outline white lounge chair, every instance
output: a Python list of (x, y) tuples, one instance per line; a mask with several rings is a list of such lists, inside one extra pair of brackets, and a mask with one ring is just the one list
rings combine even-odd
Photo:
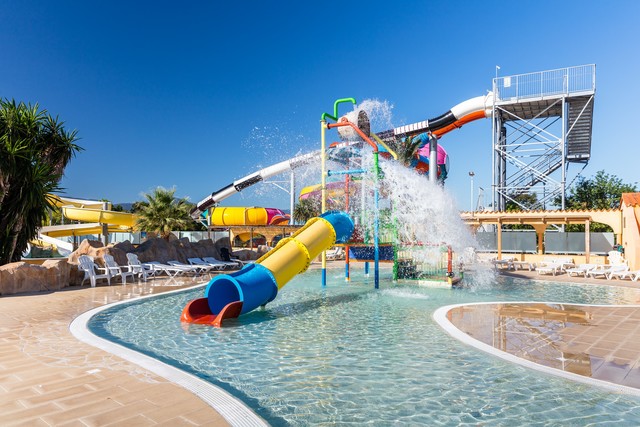
[(134, 273), (130, 266), (121, 266), (116, 263), (114, 257), (106, 253), (103, 257), (106, 268), (110, 277), (120, 277), (123, 284), (126, 284), (126, 277), (130, 277), (134, 280)]
[(557, 273), (561, 271), (563, 265), (553, 262), (542, 261), (536, 268), (536, 271), (538, 275), (543, 274), (551, 274), (555, 276)]
[(327, 251), (326, 252), (326, 260), (340, 260), (345, 258), (344, 248), (340, 246), (338, 246), (331, 250)]
[(203, 259), (199, 258), (188, 258), (187, 260), (191, 265), (200, 266), (207, 266), (211, 268), (211, 270), (216, 270), (218, 271), (223, 269), (228, 265), (221, 263), (216, 263), (214, 264), (205, 262)]
[(179, 267), (184, 269), (186, 273), (190, 273), (191, 272), (196, 274), (197, 275), (204, 272), (209, 272), (210, 268), (188, 264), (183, 263), (176, 260), (170, 260), (172, 261), (168, 261), (168, 264), (172, 266)]
[(577, 267), (569, 268), (564, 271), (570, 276), (574, 277), (578, 276), (578, 277), (582, 275), (582, 276), (586, 278), (588, 272), (594, 268), (597, 267), (597, 264), (579, 264)]
[(610, 279), (615, 278), (623, 280), (624, 279), (628, 278), (632, 280), (633, 281), (638, 281), (640, 278), (640, 270), (638, 270), (632, 271), (627, 269), (626, 271), (614, 271), (610, 273), (609, 278)]
[(530, 262), (524, 261), (512, 261), (512, 263), (514, 270), (522, 269), (523, 271), (525, 268), (532, 272), (535, 268), (535, 264)]
[(179, 266), (171, 265), (153, 261), (144, 264), (150, 266), (153, 271), (155, 275), (162, 274), (162, 273), (167, 274), (170, 278), (174, 278), (179, 275), (185, 274), (191, 272), (195, 272), (195, 269), (189, 269)]
[(133, 273), (138, 275), (139, 279), (142, 275), (144, 281), (146, 281), (148, 276), (152, 276), (155, 274), (152, 268), (140, 262), (137, 255), (133, 253), (127, 253), (126, 255), (128, 260), (128, 264), (130, 268)]
[(610, 265), (606, 265), (602, 264), (597, 266), (593, 269), (592, 269), (587, 273), (587, 277), (596, 278), (601, 276), (608, 279), (610, 273), (614, 271), (623, 271), (628, 270), (628, 266), (626, 264)]
[(512, 257), (508, 257), (500, 260), (493, 260), (492, 262), (495, 268), (497, 269), (500, 267), (505, 268), (509, 270), (514, 269), (514, 267), (513, 263), (516, 259)]
[[(110, 279), (111, 277), (107, 269), (102, 267), (97, 266), (91, 257), (87, 255), (81, 255), (78, 259), (79, 264), (78, 269), (84, 272), (84, 277), (81, 283), (81, 287), (87, 279), (89, 279), (92, 287), (96, 287), (96, 281), (99, 279), (106, 279), (110, 286)], [(104, 271), (101, 274), (100, 271)]]
[(624, 264), (614, 265), (610, 267), (608, 271), (605, 276), (608, 280), (612, 280), (613, 274), (624, 273), (629, 271), (629, 267), (626, 263)]
[(213, 265), (220, 265), (237, 269), (237, 268), (241, 267), (241, 263), (222, 261), (217, 259), (213, 257), (203, 257), (202, 259), (206, 262)]

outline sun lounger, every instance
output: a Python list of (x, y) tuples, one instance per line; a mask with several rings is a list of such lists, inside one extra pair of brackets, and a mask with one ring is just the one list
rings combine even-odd
[(220, 270), (225, 269), (223, 268), (227, 266), (225, 263), (216, 263), (214, 264), (205, 262), (203, 259), (199, 258), (188, 258), (187, 261), (192, 265), (197, 266), (210, 267), (211, 270)]
[(241, 263), (222, 261), (217, 259), (213, 257), (203, 257), (202, 259), (206, 262), (210, 264), (217, 265), (222, 265), (226, 267), (236, 268), (236, 269), (242, 266), (242, 264)]
[(551, 274), (555, 276), (558, 272), (560, 272), (562, 267), (561, 264), (559, 264), (551, 262), (541, 262), (539, 266), (535, 268), (538, 275), (543, 274)]
[(513, 263), (515, 259), (512, 257), (508, 257), (510, 258), (506, 258), (499, 260), (493, 260), (492, 262), (495, 268), (498, 269), (499, 267), (508, 269), (512, 269), (514, 268)]
[(326, 260), (340, 260), (345, 258), (344, 248), (339, 246), (331, 250), (327, 251), (326, 252)]
[(638, 281), (640, 278), (640, 270), (630, 271), (632, 270), (627, 270), (625, 271), (614, 271), (610, 273), (609, 278), (610, 279), (616, 278), (622, 280), (628, 278), (632, 280), (633, 281)]
[(195, 272), (195, 269), (187, 269), (183, 267), (168, 264), (164, 264), (159, 262), (151, 262), (143, 264), (149, 266), (150, 266), (156, 275), (164, 273), (168, 275), (169, 277), (174, 278), (179, 275), (185, 274), (191, 272)]
[(614, 272), (621, 272), (629, 270), (627, 264), (620, 264), (618, 265), (599, 265), (593, 269), (590, 270), (587, 274), (588, 277), (595, 278), (600, 277), (609, 278), (610, 273)]
[(596, 264), (581, 264), (576, 267), (566, 269), (565, 271), (568, 275), (573, 277), (582, 275), (582, 276), (586, 278), (588, 272), (597, 266)]
[(622, 273), (630, 271), (628, 265), (624, 264), (619, 264), (621, 265), (614, 265), (610, 267), (606, 275), (606, 279), (611, 280), (612, 278), (614, 273), (619, 274), (617, 273)]
[(532, 272), (535, 268), (535, 267), (534, 263), (523, 261), (513, 261), (512, 263), (514, 270), (522, 269), (523, 271), (525, 268)]
[(183, 263), (176, 260), (171, 260), (173, 261), (168, 261), (168, 264), (174, 266), (183, 268), (188, 272), (193, 272), (197, 274), (198, 275), (202, 273), (209, 272), (214, 267), (210, 266), (201, 266)]

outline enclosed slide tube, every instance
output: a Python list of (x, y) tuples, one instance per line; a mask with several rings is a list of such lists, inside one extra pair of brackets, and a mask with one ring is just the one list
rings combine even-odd
[(435, 136), (440, 137), (453, 130), (461, 127), (465, 124), (482, 118), (486, 118), (492, 116), (493, 104), (493, 93), (489, 92), (487, 95), (475, 97), (458, 104), (445, 113), (435, 118), (399, 127), (378, 133), (378, 137), (385, 141), (393, 140), (396, 137), (401, 137), (412, 136), (427, 132), (432, 132)]
[(193, 300), (184, 307), (181, 317), (181, 322), (201, 324), (208, 324), (218, 327), (222, 327), (222, 321), (227, 318), (235, 318), (271, 301), (276, 297), (278, 291), (296, 275), (306, 271), (313, 259), (336, 243), (344, 243), (349, 239), (354, 229), (353, 221), (346, 213), (338, 211), (330, 211), (310, 220), (292, 236), (281, 240), (277, 246), (254, 263), (246, 265), (242, 270), (232, 274), (215, 276), (205, 288), (205, 297)]
[(215, 226), (231, 226), (254, 225), (287, 225), (291, 217), (279, 209), (273, 208), (249, 207), (216, 207), (208, 209), (210, 218), (210, 225)]

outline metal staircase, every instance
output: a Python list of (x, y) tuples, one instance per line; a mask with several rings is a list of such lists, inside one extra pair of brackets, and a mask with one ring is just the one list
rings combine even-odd
[[(569, 175), (569, 164), (578, 163), (585, 165), (590, 160), (595, 84), (595, 64), (499, 78), (494, 79), (493, 134), (493, 210), (505, 210), (507, 201), (512, 201), (525, 210), (544, 208), (556, 199), (560, 199), (564, 209), (564, 196), (567, 184), (573, 181)], [(524, 202), (516, 196), (527, 193), (536, 195), (535, 199)]]
[(568, 102), (569, 112), (568, 117), (567, 148), (566, 158), (568, 162), (577, 162), (586, 163), (590, 159), (592, 135), (593, 113), (593, 96), (589, 97), (579, 97), (571, 98)]

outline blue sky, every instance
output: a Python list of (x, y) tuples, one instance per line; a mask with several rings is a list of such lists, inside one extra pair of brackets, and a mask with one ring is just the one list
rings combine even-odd
[[(79, 133), (84, 150), (70, 163), (62, 183), (68, 196), (111, 200), (115, 203), (136, 201), (157, 186), (174, 187), (193, 202), (249, 173), (292, 156), (319, 148), (319, 119), (322, 112), (331, 111), (335, 98), (384, 99), (393, 105), (393, 124), (398, 125), (439, 116), (461, 101), (487, 93), (498, 64), (501, 76), (595, 63), (597, 71), (592, 159), (584, 174), (589, 177), (602, 168), (629, 183), (638, 182), (637, 110), (640, 97), (640, 58), (638, 54), (640, 2), (566, 1), (481, 2), (373, 1), (330, 3), (304, 2), (135, 2), (5, 1), (0, 11), (0, 41), (3, 65), (0, 69), (0, 97), (39, 104)], [(468, 125), (440, 140), (451, 156), (451, 171), (446, 185), (464, 210), (469, 207), (469, 171), (475, 171), (475, 186), (491, 187), (491, 122), (487, 120)], [(223, 203), (227, 205), (288, 207), (288, 196), (278, 189), (247, 190)]]

